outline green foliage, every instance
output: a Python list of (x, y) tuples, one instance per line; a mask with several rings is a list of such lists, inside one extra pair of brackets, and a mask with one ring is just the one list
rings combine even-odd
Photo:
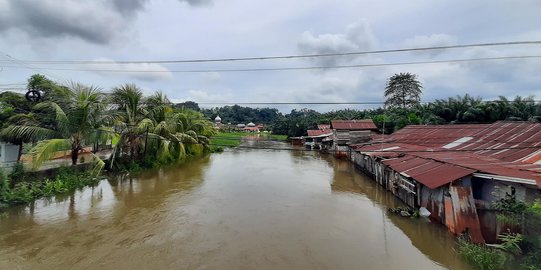
[(528, 207), (528, 211), (530, 211), (530, 212), (538, 217), (541, 217), (541, 200), (537, 199), (533, 204)]
[(239, 146), (243, 137), (250, 135), (249, 133), (241, 132), (219, 132), (216, 136), (212, 137), (210, 143), (211, 145), (215, 145), (221, 147), (234, 147)]
[(421, 93), (422, 93), (422, 87), (421, 83), (417, 80), (417, 76), (413, 74), (409, 73), (400, 73), (394, 75), (390, 77), (387, 83), (384, 94), (386, 98), (385, 105), (392, 107), (408, 108), (414, 106), (419, 105)]
[(521, 220), (522, 220), (522, 216), (528, 208), (527, 204), (521, 201), (517, 200), (515, 195), (513, 194), (506, 193), (505, 197), (493, 203), (493, 207), (499, 211), (497, 215), (497, 219), (501, 222), (510, 225), (519, 225)]
[(537, 236), (536, 238), (532, 238), (530, 239), (526, 238), (525, 240), (527, 249), (524, 249), (527, 251), (526, 255), (520, 262), (520, 269), (537, 270), (541, 270), (541, 236)]
[(16, 163), (12, 169), (10, 173), (7, 177), (9, 180), (10, 178), (9, 185), (10, 186), (14, 186), (16, 183), (21, 182), (27, 181), (28, 179), (27, 175), (25, 173), (23, 165), (20, 163)]
[[(16, 114), (23, 113), (30, 111), (32, 107), (32, 103), (28, 102), (23, 94), (16, 93), (10, 92), (2, 92), (0, 95), (0, 101), (3, 105), (4, 111), (3, 110), (4, 116), (3, 114), (4, 119), (8, 119), (12, 116)], [(10, 110), (13, 109), (13, 111)]]
[(3, 170), (0, 167), (0, 208), (2, 208), (3, 204), (2, 202), (6, 201), (6, 199), (9, 195), (10, 190), (9, 185), (9, 181)]
[(290, 137), (294, 137), (299, 136), (306, 135), (306, 130), (311, 129), (316, 129), (321, 120), (322, 116), (321, 114), (313, 110), (307, 109), (302, 109), (300, 110), (292, 110), (291, 113), (283, 117), (279, 117), (275, 122), (272, 129), (272, 133), (286, 135)]
[(143, 167), (154, 167), (158, 164), (166, 164), (184, 161), (187, 157), (187, 150), (192, 144), (205, 149), (210, 142), (208, 138), (216, 133), (215, 129), (210, 121), (206, 120), (203, 114), (183, 107), (177, 108), (171, 107), (168, 98), (160, 92), (146, 98), (137, 86), (127, 84), (113, 89), (112, 100), (118, 107), (111, 112), (114, 117), (115, 130), (121, 130), (109, 168), (113, 170), (128, 171), (133, 171), (137, 169), (132, 163), (137, 162)]
[(458, 250), (461, 255), (471, 264), (478, 269), (485, 270), (495, 270), (504, 269), (506, 261), (506, 256), (500, 251), (496, 249), (491, 248), (484, 245), (480, 245), (472, 243), (468, 239), (464, 237), (460, 237), (458, 240)]
[(512, 254), (517, 255), (521, 254), (522, 252), (520, 245), (524, 238), (520, 233), (512, 233), (508, 231), (507, 233), (500, 234), (498, 235), (498, 239), (502, 242), (498, 247)]
[(44, 196), (46, 197), (67, 192), (90, 185), (96, 184), (99, 180), (90, 174), (71, 168), (62, 167), (56, 170), (54, 179), (43, 178), (37, 180), (35, 175), (31, 176), (25, 175), (22, 177), (25, 179), (32, 179), (32, 181), (18, 181), (12, 188), (8, 184), (9, 180), (0, 173), (0, 203), (8, 205), (27, 203)]
[(202, 109), (201, 111), (205, 116), (208, 119), (214, 120), (218, 115), (222, 119), (222, 123), (228, 123), (237, 124), (242, 123), (246, 124), (252, 122), (257, 124), (261, 123), (267, 125), (274, 123), (281, 115), (281, 114), (277, 109), (273, 108), (256, 108), (244, 107), (237, 105), (231, 106), (226, 106), (218, 108)]
[[(199, 111), (201, 110), (198, 104), (198, 103), (191, 101), (186, 101), (186, 102), (174, 104), (173, 107), (173, 108), (181, 110), (188, 109), (195, 111)], [(207, 112), (207, 110), (203, 111), (205, 112)], [(206, 113), (204, 114), (207, 115)]]
[[(104, 101), (105, 97), (99, 88), (72, 83), (69, 88), (57, 86), (50, 88), (51, 96), (43, 102), (37, 104), (32, 108), (37, 114), (27, 115), (18, 115), (9, 126), (3, 129), (1, 133), (2, 138), (17, 142), (39, 142), (31, 151), (34, 167), (37, 168), (47, 161), (59, 151), (71, 151), (73, 165), (77, 164), (79, 152), (88, 144), (92, 145), (96, 141), (98, 129), (104, 123), (103, 118), (105, 106)], [(33, 88), (44, 87), (52, 83), (40, 75), (35, 75), (29, 81)], [(96, 168), (102, 167), (103, 161), (95, 157)]]
[(541, 104), (535, 102), (534, 97), (518, 97), (511, 101), (501, 96), (496, 102), (483, 102), (481, 98), (467, 95), (437, 100), (427, 104), (414, 104), (403, 106), (395, 106), (384, 108), (369, 109), (360, 111), (348, 109), (321, 113), (310, 110), (294, 110), (289, 114), (278, 117), (272, 125), (274, 134), (283, 134), (291, 136), (299, 136), (306, 135), (306, 130), (316, 128), (315, 124), (329, 124), (332, 119), (373, 119), (379, 130), (385, 134), (389, 134), (410, 124), (442, 124), (475, 123), (490, 123), (501, 120), (537, 121), (541, 120)]

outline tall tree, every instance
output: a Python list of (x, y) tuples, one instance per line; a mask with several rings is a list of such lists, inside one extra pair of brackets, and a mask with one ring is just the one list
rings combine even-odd
[(400, 73), (394, 75), (390, 77), (387, 83), (384, 94), (386, 98), (385, 105), (393, 107), (399, 107), (406, 108), (411, 107), (420, 103), (420, 97), (422, 93), (422, 87), (421, 83), (417, 80), (417, 76), (413, 74), (409, 73)]
[(70, 95), (68, 87), (60, 85), (49, 79), (43, 75), (39, 74), (34, 74), (28, 79), (27, 88), (41, 92), (45, 101), (49, 101), (53, 100), (57, 103), (66, 99), (68, 99), (69, 94)]

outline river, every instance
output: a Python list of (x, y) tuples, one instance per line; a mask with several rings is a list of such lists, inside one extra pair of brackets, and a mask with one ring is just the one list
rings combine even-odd
[[(444, 227), (424, 219), (401, 218), (387, 212), (386, 208), (401, 205), (399, 201), (347, 162), (313, 152), (260, 149), (233, 149), (196, 160), (180, 166), (146, 172), (134, 178), (103, 180), (98, 185), (55, 198), (39, 200), (29, 206), (13, 207), (0, 220), (0, 269), (448, 269), (470, 269), (456, 253), (454, 241)], [(290, 147), (283, 143), (271, 142), (245, 142), (253, 146)]]

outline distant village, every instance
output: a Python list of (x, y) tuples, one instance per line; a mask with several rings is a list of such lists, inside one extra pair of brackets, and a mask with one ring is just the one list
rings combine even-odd
[(223, 124), (221, 119), (219, 115), (214, 119), (214, 127), (221, 130), (228, 131), (248, 132), (257, 133), (264, 131), (264, 125), (262, 124), (257, 124), (257, 125), (251, 122), (246, 124), (241, 123), (234, 125), (230, 124), (232, 123)]
[(452, 232), (456, 234), (469, 233), (473, 241), (479, 243), (494, 243), (503, 229), (492, 206), (497, 201), (510, 195), (520, 201), (531, 202), (541, 198), (541, 123), (527, 122), (500, 121), (492, 124), (430, 125), (410, 125), (390, 135), (380, 134), (372, 119), (361, 120), (334, 120), (328, 125), (318, 125), (318, 129), (308, 130), (305, 136), (291, 138), (291, 143), (313, 150), (320, 150), (351, 161), (354, 165), (409, 206), (416, 209), (422, 207), (429, 211), (430, 218), (443, 224)]

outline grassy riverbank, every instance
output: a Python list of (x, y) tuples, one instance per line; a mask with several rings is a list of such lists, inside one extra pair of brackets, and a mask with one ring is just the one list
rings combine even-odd
[(154, 157), (149, 157), (141, 160), (137, 160), (126, 158), (117, 159), (114, 168), (110, 169), (108, 160), (105, 167), (109, 170), (98, 175), (92, 175), (92, 171), (88, 164), (84, 165), (83, 164), (73, 167), (61, 167), (39, 172), (25, 171), (22, 165), (16, 166), (11, 173), (7, 174), (0, 169), (0, 209), (15, 205), (28, 203), (43, 197), (48, 197), (73, 191), (85, 187), (97, 184), (100, 180), (105, 178), (105, 174), (136, 174), (148, 169), (182, 164), (203, 156), (209, 153), (209, 149), (199, 144), (192, 144), (185, 148), (185, 154), (182, 159), (158, 159)]
[(211, 138), (211, 145), (219, 147), (235, 147), (240, 145), (242, 139), (246, 137), (255, 136), (269, 140), (284, 141), (288, 139), (287, 135), (277, 135), (269, 133), (257, 133), (235, 132), (219, 132), (218, 134)]

